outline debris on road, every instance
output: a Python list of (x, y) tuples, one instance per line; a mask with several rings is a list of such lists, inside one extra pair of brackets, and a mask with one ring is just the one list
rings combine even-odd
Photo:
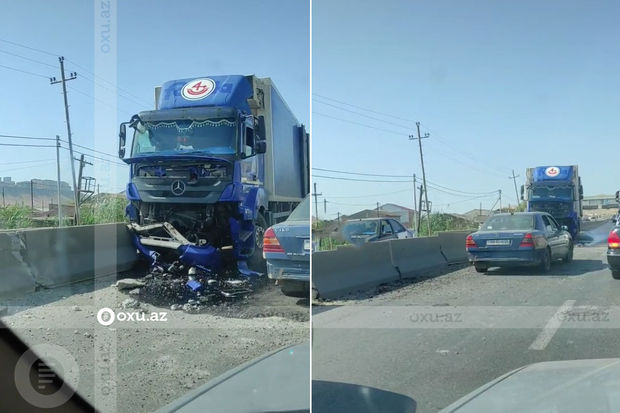
[(128, 278), (125, 278), (125, 279), (118, 280), (114, 285), (117, 289), (122, 290), (130, 289), (134, 289), (145, 286), (145, 282), (137, 279)]
[(139, 307), (140, 303), (136, 299), (132, 298), (128, 298), (123, 301), (121, 305), (123, 309), (134, 309), (138, 307)]
[(174, 311), (180, 310), (190, 313), (199, 313), (207, 306), (217, 305), (223, 302), (248, 297), (262, 281), (244, 276), (236, 269), (221, 270), (217, 273), (201, 266), (187, 266), (178, 261), (167, 264), (157, 262), (151, 265), (146, 275), (141, 279), (124, 278), (113, 284), (118, 290), (127, 293), (131, 298), (123, 301), (123, 308), (134, 304), (128, 300), (134, 300), (139, 305), (140, 301), (154, 305), (167, 307)]

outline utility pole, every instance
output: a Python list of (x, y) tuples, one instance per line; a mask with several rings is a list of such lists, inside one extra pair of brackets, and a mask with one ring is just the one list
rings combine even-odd
[(72, 139), (69, 114), (69, 107), (67, 97), (66, 82), (77, 78), (77, 72), (71, 72), (69, 78), (65, 77), (64, 64), (64, 57), (59, 57), (61, 76), (61, 80), (56, 80), (55, 76), (50, 78), (50, 83), (53, 85), (61, 82), (63, 91), (65, 110), (68, 142), (70, 154), (73, 184), (75, 208), (75, 224), (79, 224), (79, 184), (76, 180)]
[(414, 210), (417, 208), (417, 198), (416, 194), (417, 190), (416, 185), (416, 175), (414, 172), (413, 177), (413, 193), (414, 205), (413, 224), (413, 228), (417, 228), (417, 211)]
[(6, 206), (5, 199), (5, 190), (3, 186), (2, 191), (2, 196), (3, 208), (7, 207)]
[(33, 192), (33, 179), (31, 179), (30, 182), (31, 201), (31, 210), (33, 213), (34, 209)]
[(517, 202), (517, 206), (519, 203), (519, 196), (517, 188), (516, 179), (516, 178), (520, 176), (521, 175), (516, 175), (515, 177), (514, 170), (512, 170), (512, 177), (509, 177), (509, 179), (512, 179), (514, 184), (515, 194)]
[[(85, 155), (81, 154), (80, 159), (75, 159), (75, 160), (80, 162), (78, 178), (78, 194), (80, 194), (83, 192), (93, 192), (88, 190), (88, 188), (83, 189), (82, 191), (82, 187), (83, 173), (84, 165), (93, 165), (92, 163), (85, 161), (84, 156)], [(78, 196), (78, 200), (81, 204), (82, 202), (81, 196)]]
[(339, 224), (340, 222), (340, 212), (337, 212), (337, 220)]
[(502, 191), (500, 188), (499, 193), (499, 202), (500, 214), (502, 211)]
[[(424, 194), (426, 207), (427, 217), (427, 222), (429, 234), (430, 237), (430, 218), (429, 214), (430, 212), (428, 200), (427, 187), (425, 173), (421, 140), (431, 136), (427, 133), (423, 136), (421, 136), (420, 131), (420, 122), (416, 122), (417, 132), (417, 138), (419, 145), (419, 149), (421, 162), (421, 166), (423, 178)], [(409, 135), (409, 139), (412, 140), (416, 139), (416, 137), (412, 135)]]
[(416, 235), (419, 236), (419, 235), (421, 220), (422, 201), (423, 189), (424, 189), (422, 185), (419, 188), (420, 192), (418, 208), (417, 214), (418, 212), (417, 222)]
[(324, 198), (324, 214), (327, 215), (326, 210), (326, 206), (327, 202), (326, 198)]
[(59, 135), (56, 135), (56, 152), (57, 174), (57, 195), (58, 217), (58, 226), (61, 227), (62, 225), (62, 219), (61, 190), (61, 186), (60, 163), (60, 158), (59, 154), (60, 144), (60, 140)]
[(318, 212), (318, 196), (322, 196), (322, 193), (318, 194), (317, 191), (317, 182), (313, 183), (314, 189), (314, 193), (313, 195), (315, 199), (315, 211), (316, 217), (317, 223), (319, 219)]
[(377, 202), (376, 205), (377, 205), (376, 208), (377, 218), (381, 217), (380, 216), (379, 213), (379, 202)]

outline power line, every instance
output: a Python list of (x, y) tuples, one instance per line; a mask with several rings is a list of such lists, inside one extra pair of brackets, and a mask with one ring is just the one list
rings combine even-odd
[(411, 191), (411, 189), (404, 189), (402, 190), (389, 192), (385, 193), (373, 194), (360, 195), (350, 196), (330, 196), (330, 198), (335, 198), (352, 199), (356, 198), (375, 197), (389, 195), (397, 194)]
[(402, 136), (406, 134), (401, 132), (386, 129), (373, 126), (354, 121), (336, 117), (322, 113), (314, 111), (313, 110), (313, 114), (329, 118), (343, 122), (348, 123), (354, 124), (368, 128), (385, 132), (392, 134)]
[(315, 96), (335, 102), (359, 109), (363, 110), (368, 112), (377, 114), (408, 122), (415, 123), (415, 121), (413, 120), (397, 116), (388, 113), (382, 112), (356, 105), (332, 98), (317, 93), (313, 93), (313, 96)]
[[(116, 87), (118, 90), (115, 92), (119, 95), (118, 96), (141, 106), (145, 105), (146, 104), (133, 98), (129, 95), (125, 93), (121, 93), (120, 88)], [(81, 76), (90, 81), (94, 84), (103, 88), (107, 90), (114, 91), (111, 87), (107, 86), (104, 85), (92, 78), (88, 76), (81, 74), (83, 75)]]
[[(319, 168), (311, 168), (314, 170), (352, 175), (367, 176), (387, 177), (392, 178), (406, 178), (411, 177), (408, 175), (402, 175), (380, 174), (373, 174), (353, 172), (329, 169)], [(441, 190), (437, 188), (440, 188), (449, 191), (458, 193), (466, 195), (480, 195), (493, 194), (497, 191), (481, 192), (475, 192), (463, 191), (443, 186), (444, 185), (437, 184), (427, 179), (427, 182), (431, 188), (439, 190), (441, 192), (446, 192)], [(405, 182), (403, 181), (387, 181), (390, 182)], [(318, 176), (317, 174), (312, 176)], [(332, 177), (335, 179), (337, 177)]]
[(318, 175), (314, 174), (313, 177), (314, 178), (316, 177), (321, 178), (339, 180), (351, 181), (366, 182), (373, 182), (394, 183), (407, 183), (411, 184), (412, 180), (403, 181), (405, 180), (375, 180), (359, 179), (340, 177), (332, 177), (328, 176)]
[(54, 161), (54, 159), (45, 159), (41, 160), (35, 160), (27, 161), (9, 162), (1, 162), (0, 165), (4, 166), (5, 165), (23, 164), (28, 163), (36, 163), (41, 162)]
[(92, 99), (106, 106), (111, 109), (116, 110), (120, 110), (128, 114), (132, 115), (132, 113), (124, 108), (123, 108), (119, 106), (115, 107), (108, 103), (89, 94), (82, 91), (71, 86), (67, 86), (67, 88), (77, 93)]
[(57, 57), (57, 54), (52, 53), (39, 49), (28, 46), (15, 42), (3, 39), (0, 38), (0, 42), (2, 42), (10, 44), (27, 49), (48, 55), (52, 56)]
[(346, 174), (352, 175), (369, 176), (383, 177), (404, 178), (409, 178), (413, 176), (409, 175), (398, 175), (376, 174), (361, 173), (333, 170), (329, 169), (317, 168), (314, 167), (311, 169), (326, 172), (330, 172)]
[[(312, 95), (325, 99), (369, 112), (404, 121), (413, 123), (413, 120), (378, 111), (364, 107), (356, 105), (315, 93)], [(336, 108), (342, 110), (382, 122), (388, 123), (403, 128), (410, 129), (413, 127), (394, 123), (381, 119), (371, 117), (362, 113), (339, 107), (336, 105), (329, 103), (317, 101), (319, 103), (331, 106)], [(434, 133), (434, 138), (439, 142), (460, 155), (464, 155), (475, 162), (478, 163), (472, 156), (462, 149), (454, 148), (446, 140)], [(494, 167), (494, 168), (489, 167), (484, 163), (482, 165), (495, 172), (499, 171), (501, 168)], [(334, 119), (352, 123), (355, 123), (353, 122), (334, 117)], [(421, 126), (429, 132), (431, 130), (426, 126), (421, 124)], [(398, 133), (394, 131), (389, 131), (392, 133)], [(365, 127), (369, 125), (361, 125)]]
[(370, 207), (374, 207), (374, 203), (373, 205), (369, 204), (359, 204), (343, 203), (331, 201), (327, 200), (327, 203), (330, 204), (345, 206), (355, 206)]
[(412, 127), (388, 121), (378, 118), (369, 116), (360, 112), (355, 111), (340, 107), (338, 105), (330, 104), (331, 103), (317, 101), (316, 103), (317, 103), (333, 107), (337, 109), (358, 115), (368, 119), (374, 120), (395, 126), (410, 130)]
[[(109, 156), (116, 159), (119, 156), (100, 151), (84, 146), (77, 144), (74, 143), (73, 146), (77, 147), (97, 153), (104, 155)], [(66, 140), (62, 140), (61, 138), (61, 142), (68, 143)], [(89, 156), (91, 155), (86, 155)]]
[[(127, 166), (127, 164), (122, 163), (113, 161), (109, 159), (103, 158), (90, 154), (86, 154), (82, 152), (78, 151), (74, 151), (75, 153), (86, 156), (91, 158), (100, 160), (121, 166)], [(69, 150), (69, 149), (63, 146), (61, 146), (62, 149)], [(76, 145), (74, 144), (74, 146), (78, 146)]]
[(27, 71), (17, 68), (0, 64), (0, 67), (11, 70), (34, 76), (41, 77), (47, 79), (48, 79), (48, 76), (32, 72)]
[(0, 135), (0, 137), (5, 138), (17, 139), (34, 140), (55, 140), (54, 138), (40, 137), (23, 136), (11, 135)]
[(20, 58), (27, 61), (55, 68), (55, 66), (38, 60), (29, 58), (21, 55), (3, 50), (0, 50), (0, 53), (8, 54), (9, 55)]
[(0, 146), (4, 146), (21, 147), (56, 147), (56, 145), (48, 145), (28, 144), (16, 144), (4, 143), (0, 143)]
[[(75, 66), (82, 68), (84, 70), (95, 78), (107, 83), (112, 86), (116, 88), (117, 90), (122, 92), (129, 96), (139, 100), (140, 101), (141, 98), (124, 89), (110, 81), (103, 78), (94, 74), (94, 73), (82, 65), (79, 64), (74, 61), (67, 59), (67, 60), (72, 62)], [(141, 103), (139, 104), (143, 104), (145, 103)]]

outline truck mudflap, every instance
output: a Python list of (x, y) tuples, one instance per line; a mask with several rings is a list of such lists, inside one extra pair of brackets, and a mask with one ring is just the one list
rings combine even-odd
[(221, 250), (207, 244), (198, 245), (188, 240), (168, 222), (147, 225), (140, 225), (136, 223), (128, 224), (136, 249), (149, 261), (150, 269), (147, 279), (169, 280), (177, 285), (180, 281), (185, 284), (188, 293), (193, 293), (202, 300), (212, 300), (214, 296), (229, 298), (246, 295), (252, 292), (251, 279), (260, 277), (262, 274), (249, 269), (247, 262), (242, 259), (236, 259), (236, 271), (224, 268)]

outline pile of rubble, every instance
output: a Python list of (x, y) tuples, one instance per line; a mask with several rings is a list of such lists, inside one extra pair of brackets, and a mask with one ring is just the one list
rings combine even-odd
[(156, 264), (151, 267), (146, 275), (140, 279), (129, 278), (118, 280), (115, 285), (117, 289), (128, 293), (131, 297), (123, 302), (123, 308), (135, 308), (140, 301), (162, 307), (168, 307), (172, 310), (182, 310), (189, 313), (201, 312), (205, 307), (215, 305), (232, 300), (246, 297), (253, 292), (253, 279), (239, 275), (239, 271), (231, 270), (226, 270), (215, 273), (205, 268), (194, 266), (188, 268), (176, 260), (173, 264), (166, 265)]

